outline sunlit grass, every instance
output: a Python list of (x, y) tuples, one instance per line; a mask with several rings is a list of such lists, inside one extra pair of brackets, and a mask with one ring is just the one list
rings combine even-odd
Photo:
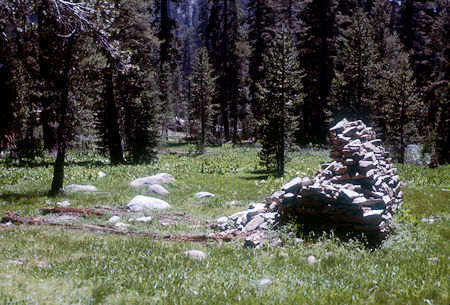
[[(449, 213), (449, 166), (442, 166), (434, 170), (412, 165), (398, 166), (401, 179), (410, 181), (404, 189), (404, 203), (393, 224), (393, 234), (381, 245), (375, 248), (367, 248), (363, 241), (342, 241), (333, 236), (304, 236), (305, 242), (298, 242), (288, 235), (282, 236), (286, 243), (281, 247), (268, 244), (259, 250), (244, 248), (241, 241), (219, 244), (200, 244), (176, 242), (166, 242), (148, 237), (125, 237), (45, 227), (15, 226), (0, 230), (0, 304), (262, 304), (449, 304), (449, 258), (450, 254)], [(76, 207), (109, 206), (123, 208), (133, 196), (147, 192), (145, 188), (134, 189), (128, 185), (131, 180), (160, 172), (169, 172), (178, 180), (167, 187), (171, 195), (162, 198), (174, 206), (171, 212), (181, 212), (199, 220), (198, 224), (182, 223), (165, 225), (158, 221), (158, 212), (145, 213), (155, 217), (151, 223), (133, 224), (133, 228), (148, 232), (164, 233), (203, 234), (208, 231), (205, 221), (244, 209), (250, 201), (260, 202), (287, 181), (296, 176), (313, 176), (321, 163), (327, 162), (327, 151), (304, 150), (291, 153), (285, 179), (274, 178), (263, 171), (258, 162), (256, 149), (224, 147), (211, 148), (205, 156), (191, 156), (184, 154), (162, 154), (154, 165), (125, 165), (110, 167), (103, 159), (92, 156), (74, 155), (66, 168), (66, 183), (92, 184), (98, 187), (98, 193), (70, 193), (54, 198), (46, 197), (51, 181), (51, 165), (38, 165), (26, 168), (13, 164), (0, 164), (0, 215), (10, 210), (25, 216), (39, 215), (38, 208), (55, 205), (57, 201), (68, 200)], [(208, 255), (202, 262), (187, 258), (181, 254), (188, 249), (200, 249)], [(106, 224), (109, 215), (84, 219), (79, 223)], [(199, 191), (208, 191), (217, 194), (215, 198), (199, 200), (193, 195)], [(306, 259), (312, 254), (321, 261), (310, 265)], [(431, 216), (441, 216), (431, 224), (420, 221)], [(273, 281), (262, 288), (258, 282), (265, 277)], [(135, 215), (124, 215), (121, 219), (126, 222)], [(99, 169), (108, 175), (97, 179)], [(180, 150), (189, 150), (190, 146), (180, 146)], [(236, 206), (227, 205), (235, 200)]]

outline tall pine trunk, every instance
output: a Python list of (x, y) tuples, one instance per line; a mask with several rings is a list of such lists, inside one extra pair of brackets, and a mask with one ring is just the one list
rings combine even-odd
[(230, 70), (230, 62), (229, 64), (230, 59), (228, 55), (229, 50), (228, 40), (229, 42), (228, 32), (229, 28), (228, 19), (228, 0), (224, 0), (223, 14), (224, 18), (223, 41), (223, 51), (225, 55), (223, 63), (224, 77), (226, 81), (222, 85), (221, 89), (225, 91), (221, 105), (222, 109), (222, 120), (224, 128), (224, 133), (226, 141), (230, 141), (230, 128), (227, 107), (228, 109), (228, 102), (230, 95), (230, 91), (228, 86), (229, 82), (228, 78)]
[(51, 189), (49, 195), (53, 196), (59, 193), (63, 186), (64, 176), (64, 167), (67, 143), (68, 141), (68, 112), (71, 108), (69, 96), (70, 78), (70, 73), (71, 67), (74, 35), (72, 35), (67, 39), (64, 54), (64, 65), (63, 78), (60, 80), (61, 96), (59, 112), (60, 116), (60, 120), (57, 131), (58, 131), (58, 142), (57, 155), (54, 167), (54, 171)]
[(112, 68), (110, 67), (105, 69), (104, 74), (105, 90), (106, 110), (105, 108), (106, 122), (106, 129), (108, 142), (108, 146), (110, 155), (111, 164), (114, 165), (124, 163), (123, 153), (120, 134), (119, 130), (118, 119), (118, 111), (115, 100), (114, 90), (114, 86)]
[(56, 153), (58, 147), (56, 126), (55, 128), (54, 124), (56, 120), (54, 111), (55, 101), (54, 89), (52, 85), (55, 80), (55, 73), (53, 73), (52, 69), (57, 69), (54, 61), (59, 59), (54, 58), (55, 52), (50, 44), (51, 41), (54, 41), (55, 35), (54, 31), (56, 30), (53, 26), (52, 21), (48, 15), (49, 7), (47, 1), (42, 1), (39, 5), (37, 14), (38, 16), (38, 27), (39, 59), (39, 74), (44, 88), (42, 88), (43, 93), (40, 98), (42, 109), (40, 117), (40, 122), (42, 126), (43, 134), (44, 148), (46, 149), (52, 154)]

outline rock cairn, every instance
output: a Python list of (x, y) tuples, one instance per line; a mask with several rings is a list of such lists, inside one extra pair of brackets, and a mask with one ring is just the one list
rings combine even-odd
[(388, 153), (381, 145), (381, 141), (376, 138), (375, 132), (361, 121), (348, 121), (344, 119), (330, 129), (330, 136), (333, 146), (330, 156), (333, 160), (331, 163), (322, 165), (322, 170), (312, 179), (298, 177), (284, 185), (281, 189), (266, 199), (264, 204), (250, 204), (247, 211), (239, 212), (229, 217), (220, 217), (214, 225), (224, 233), (237, 235), (241, 233), (249, 234), (262, 232), (268, 228), (277, 226), (287, 220), (295, 219), (306, 227), (318, 227), (322, 229), (340, 229), (353, 232), (363, 232), (370, 236), (374, 235), (379, 238), (384, 238), (388, 232), (393, 213), (401, 203), (403, 195), (400, 189), (402, 185)]
[(361, 121), (348, 121), (344, 119), (330, 129), (330, 136), (333, 146), (330, 156), (333, 160), (331, 163), (322, 165), (322, 170), (312, 180), (296, 178), (285, 185), (281, 189), (266, 200), (266, 204), (276, 203), (281, 216), (294, 216), (301, 224), (363, 232), (384, 237), (389, 230), (392, 214), (402, 201), (401, 183), (387, 151), (381, 145), (381, 140), (377, 139), (375, 132)]

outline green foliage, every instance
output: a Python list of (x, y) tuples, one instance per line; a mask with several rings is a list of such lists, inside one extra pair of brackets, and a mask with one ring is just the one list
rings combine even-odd
[(216, 78), (214, 78), (214, 74), (212, 66), (209, 61), (209, 57), (206, 48), (200, 48), (196, 57), (196, 62), (193, 74), (191, 77), (191, 98), (189, 110), (189, 117), (191, 132), (197, 139), (197, 151), (203, 154), (205, 146), (209, 143), (212, 143), (213, 129), (213, 101), (216, 92), (215, 85)]
[(297, 59), (298, 55), (293, 45), (290, 30), (283, 24), (280, 29), (276, 34), (275, 38), (267, 56), (265, 56), (265, 77), (259, 85), (258, 97), (261, 103), (262, 113), (259, 123), (259, 133), (261, 137), (262, 149), (260, 155), (261, 162), (269, 170), (275, 170), (279, 176), (284, 176), (285, 153), (289, 146), (293, 132), (296, 126), (296, 117), (292, 112), (302, 101), (301, 86), (301, 72)]
[(344, 14), (339, 15), (340, 24), (348, 24), (348, 27), (341, 27), (342, 32), (337, 38), (338, 54), (336, 70), (332, 85), (332, 99), (328, 111), (328, 116), (334, 121), (338, 121), (344, 117), (350, 120), (361, 119), (367, 122), (370, 117), (370, 108), (374, 100), (374, 93), (376, 82), (373, 72), (376, 61), (376, 47), (372, 39), (373, 35), (373, 29), (365, 13), (361, 8), (357, 7), (354, 11), (352, 17)]
[(371, 11), (367, 13), (360, 7), (355, 8), (351, 16), (343, 14), (339, 15), (340, 23), (348, 27), (342, 26), (343, 30), (338, 39), (338, 63), (332, 89), (332, 101), (327, 111), (331, 121), (345, 117), (351, 120), (360, 119), (373, 126), (381, 133), (381, 137), (388, 143), (394, 156), (403, 164), (404, 161), (406, 146), (416, 140), (424, 108), (419, 97), (409, 61), (409, 56), (402, 48), (398, 36), (390, 31), (390, 7), (383, 1), (374, 1)]
[(163, 144), (167, 144), (168, 139), (168, 135), (169, 121), (174, 117), (175, 103), (175, 98), (173, 94), (174, 83), (173, 82), (172, 72), (169, 63), (164, 63), (161, 68), (158, 81), (159, 86), (158, 97), (158, 106), (157, 110), (158, 116), (158, 120), (161, 132), (161, 139)]
[(426, 187), (435, 186), (440, 186), (444, 188), (450, 188), (450, 180), (449, 165), (440, 166), (440, 167), (433, 169), (421, 166), (410, 164), (397, 164), (398, 171), (401, 178), (408, 181), (412, 183), (416, 186)]

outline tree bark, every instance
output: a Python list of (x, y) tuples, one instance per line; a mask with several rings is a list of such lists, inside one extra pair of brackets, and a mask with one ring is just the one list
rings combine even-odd
[(57, 70), (58, 62), (57, 55), (50, 44), (51, 41), (55, 41), (54, 24), (48, 15), (49, 7), (47, 1), (41, 1), (37, 11), (38, 19), (38, 31), (39, 53), (39, 73), (42, 86), (41, 106), (42, 110), (40, 117), (40, 122), (43, 129), (43, 134), (44, 148), (48, 150), (51, 154), (55, 154), (58, 146), (56, 126), (54, 124), (56, 120), (54, 111), (55, 103), (55, 96), (52, 91), (56, 77), (54, 70)]
[(54, 171), (51, 189), (48, 195), (53, 196), (59, 193), (63, 186), (64, 176), (64, 166), (68, 133), (67, 130), (68, 126), (67, 122), (68, 116), (67, 114), (71, 107), (69, 98), (70, 74), (72, 59), (73, 43), (74, 37), (72, 34), (66, 41), (66, 45), (64, 55), (64, 66), (63, 77), (60, 82), (61, 88), (60, 113), (60, 121), (58, 127), (58, 145), (57, 156), (54, 167)]
[[(117, 107), (115, 101), (114, 88), (114, 84), (112, 74), (112, 70), (111, 66), (105, 69), (104, 73), (105, 89), (105, 97), (107, 106), (105, 110), (106, 120), (106, 129), (108, 141), (108, 145), (110, 156), (110, 160), (112, 165), (124, 163), (123, 153), (118, 121), (118, 112)], [(112, 64), (110, 59), (110, 65)]]

